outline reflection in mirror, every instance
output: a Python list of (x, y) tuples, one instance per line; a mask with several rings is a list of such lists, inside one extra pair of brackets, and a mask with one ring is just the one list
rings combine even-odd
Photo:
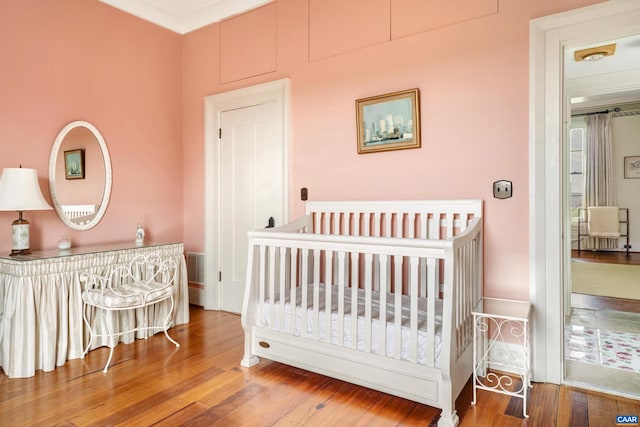
[(56, 211), (65, 224), (74, 230), (86, 230), (92, 228), (100, 221), (106, 210), (111, 190), (111, 166), (108, 150), (101, 134), (92, 124), (82, 121), (75, 121), (64, 127), (58, 135), (52, 148), (49, 166), (49, 184), (52, 200)]

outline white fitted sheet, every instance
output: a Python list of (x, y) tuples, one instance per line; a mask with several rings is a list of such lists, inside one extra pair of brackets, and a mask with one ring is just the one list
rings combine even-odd
[[(296, 294), (295, 326), (292, 331), (292, 322), (290, 298), (290, 290), (287, 288), (284, 307), (284, 323), (282, 321), (282, 311), (278, 296), (274, 297), (275, 304), (270, 304), (269, 298), (263, 305), (262, 317), (258, 321), (258, 325), (279, 331), (283, 323), (284, 331), (298, 337), (302, 335), (302, 289), (298, 288)], [(418, 298), (418, 363), (427, 364), (427, 298)], [(402, 295), (401, 360), (410, 360), (410, 296)], [(395, 296), (387, 292), (386, 311), (386, 357), (395, 358), (395, 335), (394, 312)], [(372, 290), (371, 317), (371, 353), (381, 354), (379, 313), (380, 307), (380, 293)], [(357, 331), (357, 349), (365, 351), (366, 346), (365, 307), (365, 291), (358, 288)], [(352, 318), (351, 311), (351, 288), (345, 288), (344, 303), (344, 317), (343, 324), (344, 336), (343, 347), (352, 348), (351, 327)], [(331, 286), (331, 320), (330, 343), (339, 346), (338, 321), (338, 286)], [(435, 337), (434, 366), (438, 369), (441, 344), (442, 300), (435, 299)], [(322, 283), (318, 285), (319, 292), (318, 335), (320, 339), (326, 341), (327, 334), (326, 327), (325, 292), (326, 286)], [(313, 284), (308, 284), (307, 299), (307, 336), (312, 335), (316, 318), (313, 312), (314, 291)]]

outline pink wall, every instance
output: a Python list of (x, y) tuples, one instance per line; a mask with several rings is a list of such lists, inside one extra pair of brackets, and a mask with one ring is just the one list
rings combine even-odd
[[(203, 177), (204, 135), (203, 100), (205, 96), (287, 77), (291, 79), (290, 208), (292, 218), (303, 213), (303, 203), (296, 198), (300, 187), (308, 187), (311, 200), (338, 199), (401, 199), (480, 198), (485, 201), (485, 291), (489, 296), (529, 299), (529, 264), (528, 51), (530, 19), (599, 2), (592, 0), (542, 0), (538, 1), (500, 0), (497, 13), (486, 14), (490, 7), (482, 10), (484, 16), (453, 24), (457, 17), (444, 13), (442, 26), (410, 36), (383, 41), (374, 27), (369, 46), (361, 33), (353, 34), (354, 40), (344, 38), (364, 27), (358, 23), (363, 14), (349, 15), (354, 28), (341, 28), (344, 45), (327, 34), (326, 42), (309, 36), (323, 38), (322, 28), (309, 6), (322, 7), (321, 1), (280, 0), (266, 7), (276, 9), (277, 36), (276, 71), (255, 72), (255, 77), (247, 77), (237, 70), (238, 80), (220, 84), (220, 27), (215, 24), (188, 34), (183, 38), (183, 109), (185, 242), (189, 250), (202, 251), (204, 247), (203, 224)], [(415, 87), (421, 90), (422, 149), (357, 155), (354, 99)], [(514, 194), (512, 199), (498, 200), (492, 197), (492, 183), (500, 179), (513, 180)], [(383, 25), (386, 18), (370, 14), (366, 0), (349, 0), (350, 9), (361, 10), (373, 25)], [(435, 3), (430, 1), (401, 0), (415, 8), (409, 16), (426, 16)], [(236, 17), (236, 30), (246, 20), (246, 38), (255, 32), (256, 21), (244, 15)], [(402, 23), (394, 19), (390, 33), (397, 34)], [(262, 25), (270, 29), (275, 23), (266, 19)], [(237, 41), (237, 46), (247, 47), (245, 39)], [(230, 71), (226, 69), (225, 81), (230, 81)], [(327, 32), (336, 29), (327, 23)]]
[[(68, 235), (74, 245), (134, 240), (137, 222), (143, 223), (149, 239), (182, 241), (182, 159), (181, 36), (96, 1), (76, 0), (22, 0), (15, 2), (2, 2), (0, 9), (0, 95), (0, 167), (28, 167), (37, 169), (45, 199), (49, 200), (48, 171), (49, 155), (56, 136), (67, 123), (76, 120), (88, 120), (102, 133), (110, 152), (113, 170), (113, 184), (110, 205), (101, 223), (91, 230), (79, 232), (67, 228), (53, 211), (26, 212), (24, 216), (31, 222), (31, 249), (54, 248), (62, 235)], [(9, 253), (11, 246), (11, 223), (18, 215), (14, 212), (0, 212), (0, 252)]]

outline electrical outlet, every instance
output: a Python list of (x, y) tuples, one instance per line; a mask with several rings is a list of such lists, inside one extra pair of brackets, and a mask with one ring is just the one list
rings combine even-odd
[(303, 201), (307, 201), (308, 199), (308, 189), (306, 187), (302, 187), (304, 188), (301, 188), (301, 200)]
[(500, 199), (504, 199), (512, 197), (512, 182), (507, 180), (501, 180), (493, 183), (493, 193), (494, 197)]

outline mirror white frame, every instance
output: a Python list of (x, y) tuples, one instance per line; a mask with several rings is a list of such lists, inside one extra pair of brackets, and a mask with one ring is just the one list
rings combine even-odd
[[(56, 138), (51, 151), (49, 166), (49, 187), (53, 205), (60, 219), (69, 227), (75, 230), (87, 230), (92, 228), (98, 224), (104, 215), (106, 211), (110, 197), (112, 184), (112, 171), (109, 153), (104, 138), (95, 126), (88, 122), (84, 121), (75, 121), (66, 125), (60, 132)], [(86, 223), (77, 223), (67, 216), (63, 210), (56, 191), (56, 164), (61, 146), (69, 132), (78, 127), (83, 127), (89, 130), (94, 136), (100, 148), (103, 157), (105, 172), (105, 180), (103, 193), (99, 207), (94, 217)]]

